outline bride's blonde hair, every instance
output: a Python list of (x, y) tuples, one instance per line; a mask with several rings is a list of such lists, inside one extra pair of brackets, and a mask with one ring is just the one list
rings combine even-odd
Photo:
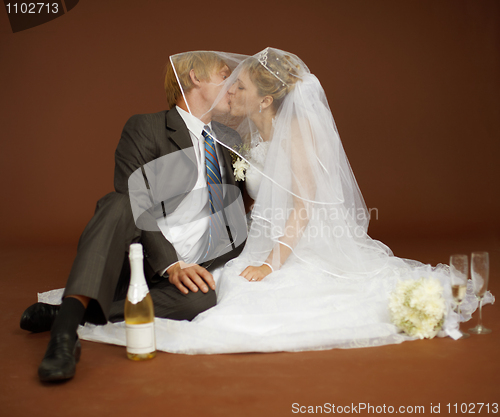
[(272, 108), (277, 111), (286, 96), (293, 88), (298, 79), (298, 74), (299, 66), (293, 63), (293, 58), (288, 55), (278, 55), (273, 49), (266, 49), (266, 55), (265, 66), (262, 59), (252, 57), (246, 60), (243, 67), (248, 73), (252, 82), (256, 85), (258, 94), (262, 97), (269, 95), (273, 98)]

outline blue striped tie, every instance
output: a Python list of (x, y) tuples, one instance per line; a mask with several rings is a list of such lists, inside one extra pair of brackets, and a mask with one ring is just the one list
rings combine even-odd
[(223, 211), (223, 188), (219, 162), (217, 156), (214, 140), (209, 126), (205, 125), (202, 134), (205, 140), (204, 144), (205, 150), (205, 156), (207, 179), (207, 183), (209, 194), (210, 207), (212, 215), (210, 219), (209, 241), (207, 251), (207, 255), (209, 251), (217, 246), (217, 242), (222, 238), (225, 227), (222, 216)]

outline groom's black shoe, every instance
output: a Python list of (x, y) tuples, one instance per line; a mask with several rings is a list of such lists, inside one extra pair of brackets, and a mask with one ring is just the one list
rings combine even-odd
[(46, 353), (38, 369), (38, 374), (41, 381), (46, 382), (60, 381), (69, 379), (74, 376), (81, 352), (81, 344), (77, 335), (72, 335), (68, 333), (61, 333), (53, 336), (48, 345)]
[(42, 303), (35, 303), (26, 309), (21, 317), (20, 324), (21, 329), (36, 333), (50, 330), (55, 319), (59, 311), (60, 307), (59, 305), (54, 305)]

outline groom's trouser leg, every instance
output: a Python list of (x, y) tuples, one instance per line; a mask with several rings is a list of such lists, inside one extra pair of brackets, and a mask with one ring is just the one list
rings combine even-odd
[[(144, 264), (145, 274), (147, 282), (153, 302), (155, 315), (156, 317), (173, 319), (174, 320), (191, 320), (202, 312), (216, 305), (216, 292), (210, 289), (207, 293), (203, 293), (200, 289), (196, 293), (191, 291), (187, 294), (182, 293), (176, 286), (170, 283), (167, 277), (162, 277), (154, 273), (147, 261)], [(108, 320), (112, 322), (124, 321), (124, 307), (126, 295), (130, 279), (130, 266), (128, 260), (125, 260), (118, 285), (113, 302), (110, 308)]]
[[(181, 292), (165, 278), (149, 273), (147, 262), (145, 266), (148, 284), (153, 302), (156, 317), (167, 318), (175, 320), (191, 320), (202, 312), (216, 305), (217, 300), (215, 291), (209, 289), (207, 293), (203, 293), (200, 289), (196, 292), (189, 291), (188, 295)], [(114, 301), (110, 309), (109, 321), (116, 322), (125, 320), (123, 316), (125, 292)], [(218, 258), (207, 267), (210, 272), (219, 267), (222, 267), (228, 261), (239, 255), (244, 247), (244, 242), (240, 246)], [(122, 279), (126, 278), (129, 273), (128, 264), (124, 264)], [(127, 286), (119, 285), (123, 290)]]
[[(206, 294), (199, 290), (195, 292), (190, 291), (188, 294), (184, 294), (168, 281), (168, 278), (162, 278), (159, 282), (152, 284), (148, 281), (150, 288), (150, 294), (153, 300), (155, 317), (166, 318), (176, 320), (191, 320), (202, 312), (216, 305), (216, 292), (210, 289)], [(124, 308), (125, 298), (120, 298), (113, 302), (110, 310), (109, 321), (116, 322), (124, 320)]]
[(134, 242), (138, 242), (140, 238), (140, 231), (136, 227), (133, 219), (128, 196), (120, 193), (112, 192), (100, 199), (97, 203), (95, 214), (87, 225), (80, 238), (76, 256), (67, 283), (64, 295), (82, 295), (91, 299), (84, 319), (97, 324), (105, 324), (107, 319), (128, 250), (129, 245)]
[[(187, 294), (182, 293), (174, 285), (170, 283), (166, 277), (161, 277), (153, 272), (149, 264), (145, 261), (145, 273), (153, 302), (156, 317), (167, 318), (175, 320), (191, 320), (202, 312), (216, 305), (216, 292), (210, 289), (207, 293), (203, 293), (200, 289), (196, 293), (191, 291)], [(116, 322), (124, 320), (124, 304), (129, 281), (130, 271), (128, 262), (124, 262), (122, 274), (116, 295), (110, 310), (109, 321)], [(239, 255), (244, 245), (242, 243), (238, 248), (218, 258), (207, 267), (209, 271), (213, 270), (224, 265), (229, 260)]]
[[(215, 291), (210, 289), (204, 294), (200, 289), (196, 292), (189, 291), (188, 295), (181, 292), (165, 278), (154, 275), (148, 282), (155, 309), (155, 316), (177, 320), (191, 320), (202, 312), (216, 305), (217, 299)], [(207, 267), (208, 271), (211, 272), (217, 268), (224, 266), (226, 262), (240, 254), (244, 246), (243, 242), (240, 246), (218, 258)], [(114, 321), (123, 320), (123, 312), (122, 316), (110, 317), (110, 321)], [(113, 313), (118, 303), (114, 301), (111, 311)], [(123, 307), (119, 306), (119, 311), (123, 311)], [(147, 270), (148, 266), (146, 263), (145, 267)]]
[[(98, 324), (104, 324), (108, 321), (123, 321), (123, 312), (124, 300), (130, 277), (128, 258), (129, 244), (140, 241), (141, 231), (136, 228), (127, 195), (114, 192), (108, 194), (98, 201), (95, 214), (85, 229), (79, 241), (77, 253), (66, 287), (64, 295), (83, 295), (91, 298), (84, 320)], [(154, 274), (146, 261), (145, 270), (154, 304), (155, 316), (180, 320), (191, 319), (201, 312), (217, 304), (215, 292), (211, 290), (205, 294), (200, 291), (184, 295), (166, 279)]]

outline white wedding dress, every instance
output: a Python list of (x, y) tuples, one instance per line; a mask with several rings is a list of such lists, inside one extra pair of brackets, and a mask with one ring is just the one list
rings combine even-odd
[[(173, 353), (200, 354), (318, 350), (322, 349), (363, 347), (397, 343), (414, 339), (403, 334), (391, 323), (388, 307), (388, 297), (399, 279), (415, 279), (432, 276), (442, 283), (447, 304), (446, 320), (440, 335), (457, 338), (458, 316), (451, 309), (451, 293), (446, 265), (441, 265), (435, 268), (412, 261), (391, 257), (387, 265), (374, 276), (345, 279), (327, 274), (297, 259), (290, 258), (281, 269), (272, 273), (260, 282), (250, 282), (238, 275), (247, 265), (247, 260), (238, 258), (213, 273), (217, 283), (217, 305), (198, 316), (191, 322), (156, 318), (156, 331), (157, 349)], [(103, 326), (88, 324), (79, 328), (79, 337), (85, 340), (126, 345), (124, 323), (109, 323)], [(258, 170), (249, 169), (246, 178), (246, 187), (252, 197), (256, 198), (262, 177)], [(263, 166), (269, 144), (264, 142), (257, 145), (251, 155), (255, 166)], [(468, 296), (462, 308), (466, 320), (478, 304), (469, 287)], [(39, 295), (39, 302), (60, 303), (61, 289)], [(489, 293), (486, 301), (493, 301)]]

